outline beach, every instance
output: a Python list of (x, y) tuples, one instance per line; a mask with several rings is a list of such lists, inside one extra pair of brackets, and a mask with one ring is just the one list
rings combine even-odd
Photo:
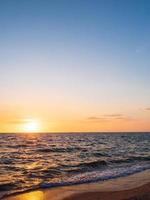
[(92, 199), (99, 200), (132, 200), (149, 200), (150, 198), (150, 184), (146, 184), (146, 185), (133, 189), (129, 190), (109, 192), (88, 192), (71, 196), (67, 198), (64, 199), (67, 200), (84, 200), (82, 199), (90, 200), (94, 200)]
[(145, 171), (134, 174), (129, 176), (113, 179), (111, 180), (92, 183), (86, 184), (82, 184), (70, 186), (56, 187), (56, 188), (37, 190), (20, 194), (14, 195), (4, 198), (4, 200), (84, 200), (82, 199), (91, 200), (138, 200), (149, 200), (150, 198), (150, 170), (145, 170)]

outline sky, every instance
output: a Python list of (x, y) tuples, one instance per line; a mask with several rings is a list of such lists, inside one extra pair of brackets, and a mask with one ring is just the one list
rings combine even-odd
[(18, 132), (34, 130), (34, 124), (39, 125), (34, 131), (44, 132), (105, 131), (150, 131), (150, 63), (149, 59), (150, 55), (150, 0), (43, 0), (0, 0), (0, 132)]

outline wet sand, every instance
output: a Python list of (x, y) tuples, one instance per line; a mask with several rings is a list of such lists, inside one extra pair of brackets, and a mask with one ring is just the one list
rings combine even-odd
[(126, 177), (119, 178), (101, 182), (85, 184), (70, 186), (66, 186), (49, 189), (38, 190), (8, 197), (4, 199), (7, 200), (150, 200), (150, 170), (145, 170), (147, 171), (142, 172)]
[(66, 198), (63, 199), (66, 200), (85, 200), (83, 199), (90, 200), (150, 200), (150, 184), (147, 184), (145, 185), (134, 189), (121, 191), (107, 192), (89, 192), (78, 194), (76, 194)]

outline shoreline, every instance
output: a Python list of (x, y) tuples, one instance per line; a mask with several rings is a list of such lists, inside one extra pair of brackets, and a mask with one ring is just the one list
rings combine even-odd
[(86, 192), (78, 194), (74, 194), (67, 197), (62, 200), (84, 200), (82, 199), (91, 200), (111, 200), (109, 199), (114, 200), (150, 200), (150, 183), (149, 183), (142, 186), (133, 189), (127, 190), (115, 191), (111, 191), (105, 192), (107, 191), (101, 192)]
[(96, 200), (100, 199), (105, 200), (105, 199), (112, 200), (120, 200), (127, 199), (125, 200), (132, 198), (132, 200), (136, 199), (137, 198), (141, 200), (150, 200), (150, 170), (145, 170), (145, 171), (124, 177), (99, 182), (82, 184), (78, 185), (67, 186), (63, 186), (54, 188), (44, 189), (40, 189), (19, 194), (11, 195), (7, 197), (1, 198), (4, 200), (32, 200), (30, 199), (39, 200), (80, 200), (84, 199), (91, 200)]

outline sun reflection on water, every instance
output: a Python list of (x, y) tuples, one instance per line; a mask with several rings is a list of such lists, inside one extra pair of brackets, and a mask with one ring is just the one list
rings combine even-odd
[(11, 199), (12, 200), (44, 200), (44, 195), (42, 191), (33, 191), (35, 192), (31, 192), (23, 194), (8, 198), (7, 200)]

